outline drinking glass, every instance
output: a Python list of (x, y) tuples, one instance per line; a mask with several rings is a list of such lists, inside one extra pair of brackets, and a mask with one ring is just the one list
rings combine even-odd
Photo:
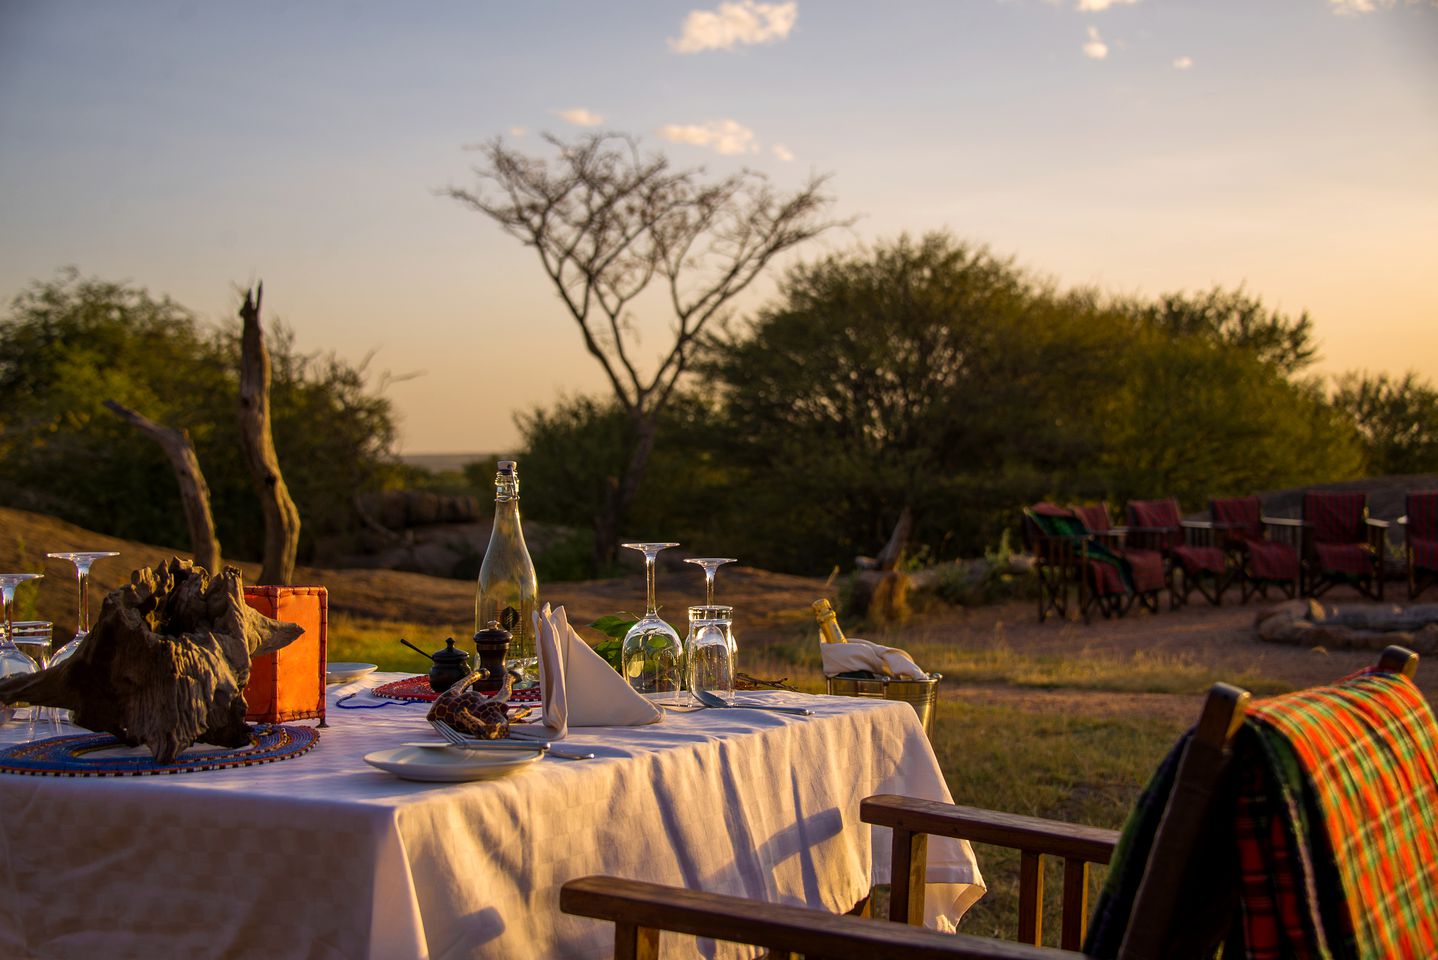
[[(13, 645), (32, 662), (32, 672), (45, 669), (50, 663), (53, 626), (50, 621), (18, 621), (13, 623)], [(25, 740), (33, 740), (60, 735), (58, 711), (53, 707), (30, 705), (28, 713), (28, 721)]]
[(725, 605), (701, 605), (689, 607), (689, 632), (685, 645), (686, 671), (689, 691), (709, 691), (728, 703), (733, 701), (735, 681), (735, 650), (731, 633), (733, 608)]
[(657, 694), (660, 702), (682, 705), (683, 676), (682, 671), (683, 647), (676, 631), (658, 615), (655, 584), (655, 559), (661, 550), (680, 545), (676, 543), (624, 543), (625, 548), (637, 550), (644, 554), (647, 586), (647, 603), (645, 615), (631, 627), (624, 637), (621, 654), (623, 673), (633, 689), (644, 694)]
[[(20, 573), (0, 574), (0, 604), (3, 608), (4, 633), (0, 640), (0, 678), (36, 672), (35, 662), (14, 644), (13, 604), (16, 587), (23, 583), (44, 578), (42, 574)], [(6, 706), (3, 713), (3, 719), (12, 719), (16, 712), (13, 708)]]
[(78, 591), (77, 631), (74, 637), (57, 652), (52, 659), (52, 663), (58, 663), (72, 656), (90, 629), (89, 583), (91, 566), (97, 560), (120, 555), (118, 552), (108, 551), (47, 552), (46, 557), (68, 560), (75, 564)]
[(686, 558), (685, 562), (703, 567), (706, 579), (706, 605), (714, 605), (714, 583), (716, 571), (720, 566), (730, 563), (737, 562), (737, 558)]

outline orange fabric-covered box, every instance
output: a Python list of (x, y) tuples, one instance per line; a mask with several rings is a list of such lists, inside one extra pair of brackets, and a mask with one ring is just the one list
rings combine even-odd
[(277, 620), (296, 623), (304, 628), (304, 633), (285, 648), (252, 660), (250, 677), (244, 693), (248, 707), (246, 719), (251, 722), (283, 722), (307, 718), (319, 718), (324, 723), (327, 661), (327, 588), (320, 586), (247, 586), (244, 590), (246, 602), (257, 611)]

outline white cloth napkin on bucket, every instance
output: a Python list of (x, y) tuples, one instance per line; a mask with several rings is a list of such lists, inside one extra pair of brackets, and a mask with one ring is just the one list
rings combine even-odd
[(570, 627), (564, 607), (552, 608), (546, 603), (534, 616), (540, 687), (543, 705), (542, 720), (537, 724), (516, 724), (510, 727), (510, 736), (516, 738), (556, 740), (566, 737), (570, 726), (635, 726), (662, 722), (662, 711), (632, 689), (626, 681)]
[(829, 676), (852, 672), (867, 671), (882, 676), (911, 680), (929, 679), (929, 675), (918, 667), (911, 657), (903, 650), (874, 643), (860, 639), (850, 638), (846, 643), (820, 643), (824, 675)]

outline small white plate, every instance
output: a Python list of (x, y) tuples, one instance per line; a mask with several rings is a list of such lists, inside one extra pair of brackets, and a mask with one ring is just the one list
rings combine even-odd
[(461, 782), (494, 779), (508, 775), (540, 760), (544, 752), (539, 748), (531, 752), (510, 749), (488, 752), (476, 749), (454, 750), (440, 750), (408, 746), (374, 752), (364, 757), (364, 761), (377, 768), (394, 774), (403, 779), (431, 782)]
[(327, 683), (331, 684), (352, 682), (361, 678), (378, 669), (376, 664), (349, 662), (329, 662), (327, 666)]

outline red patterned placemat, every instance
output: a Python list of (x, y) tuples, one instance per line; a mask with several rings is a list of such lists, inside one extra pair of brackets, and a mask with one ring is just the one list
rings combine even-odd
[[(371, 691), (373, 695), (384, 698), (403, 701), (433, 702), (438, 695), (431, 689), (426, 675), (417, 675), (377, 686)], [(509, 703), (536, 704), (542, 701), (538, 685), (512, 690)]]
[(319, 733), (314, 727), (274, 724), (261, 724), (254, 727), (254, 738), (250, 746), (234, 749), (219, 748), (201, 744), (196, 752), (182, 754), (172, 763), (160, 764), (147, 754), (124, 756), (95, 756), (97, 752), (120, 746), (119, 740), (109, 734), (85, 734), (56, 737), (10, 747), (0, 751), (0, 773), (52, 776), (114, 776), (185, 773), (245, 766), (290, 759), (306, 752), (318, 741)]

